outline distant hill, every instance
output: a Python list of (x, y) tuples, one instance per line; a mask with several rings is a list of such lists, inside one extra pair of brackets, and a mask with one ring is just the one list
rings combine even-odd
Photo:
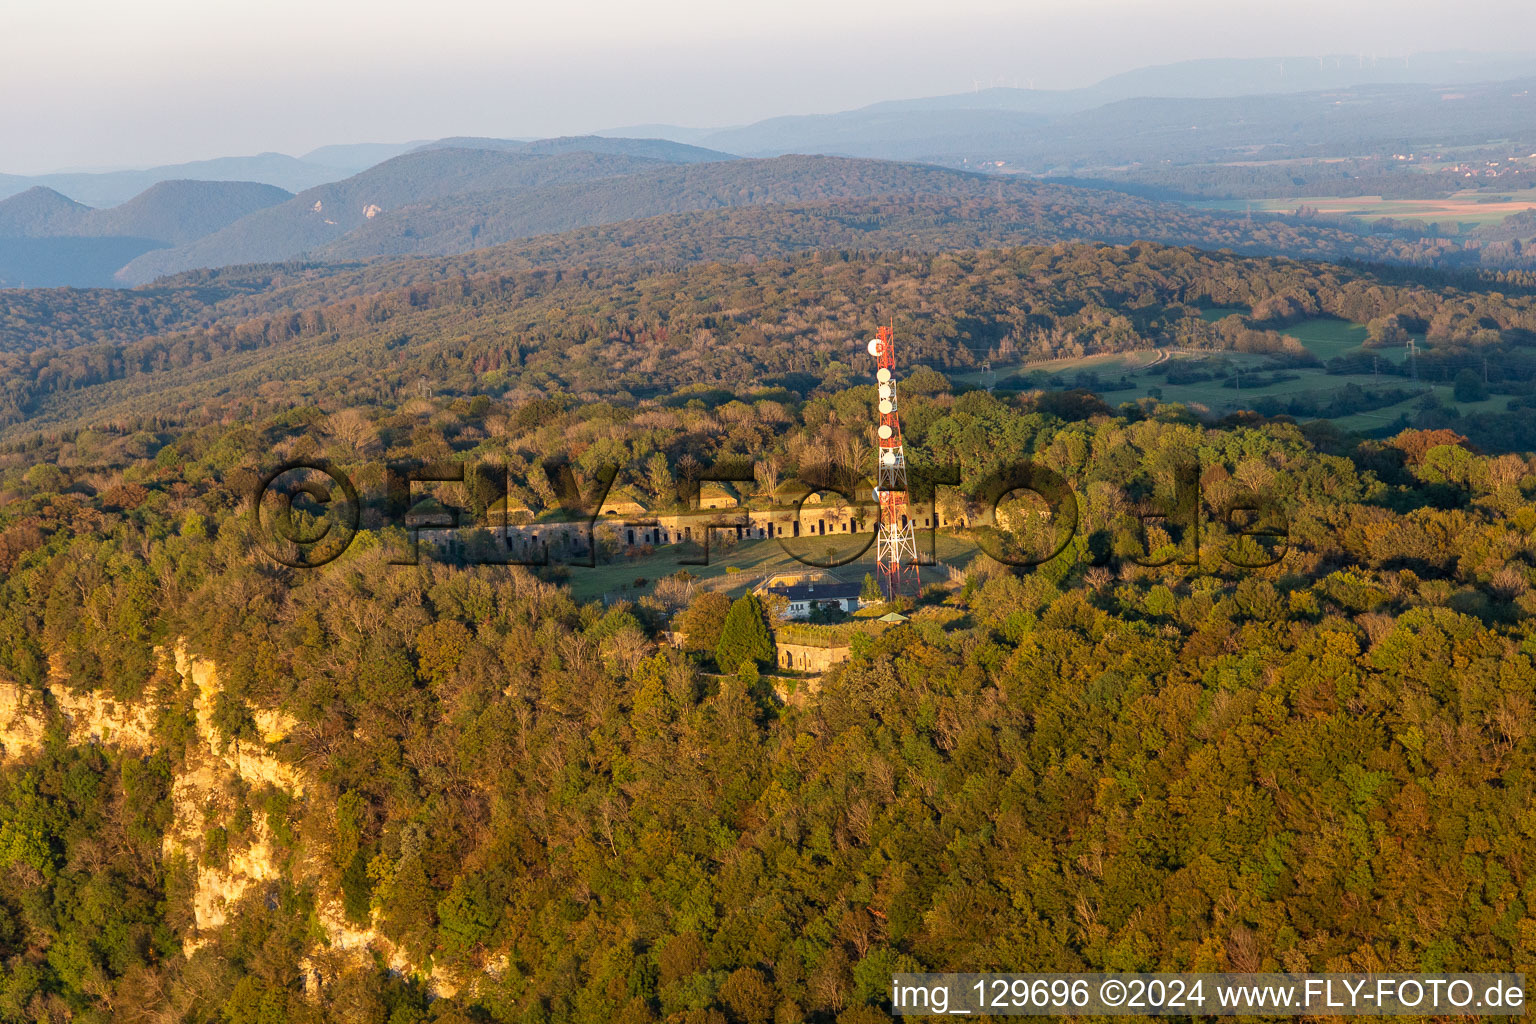
[(292, 198), (292, 193), (274, 186), (251, 182), (230, 182), (181, 180), (158, 183), (126, 203), (108, 209), (93, 211), (85, 218), (85, 233), (101, 236), (132, 236), (157, 239), (171, 245), (184, 244), (220, 229), (254, 212), (274, 206)]
[[(121, 171), (37, 175), (0, 174), (0, 200), (41, 184), (93, 208), (117, 205), (162, 181), (183, 179), (262, 182), (296, 192), (341, 179), (423, 146), (550, 152), (578, 150), (651, 157), (677, 163), (721, 159), (730, 154), (762, 156), (809, 152), (901, 159), (936, 159), (951, 163), (998, 158), (993, 152), (1004, 146), (1023, 154), (1041, 117), (1054, 122), (1121, 101), (1146, 98), (1174, 100), (1305, 93), (1374, 86), (1472, 84), (1536, 77), (1536, 56), (1514, 53), (1496, 54), (1449, 52), (1380, 59), (1355, 55), (1189, 61), (1132, 70), (1079, 89), (990, 88), (955, 94), (891, 100), (840, 113), (779, 117), (745, 126), (706, 129), (655, 124), (605, 130), (592, 136), (544, 140), (451, 138), (428, 142), (341, 144), (321, 147), (297, 157), (267, 153)], [(1070, 163), (1075, 156), (1068, 148), (1045, 146), (1056, 163)], [(612, 140), (615, 148), (598, 148), (598, 138)]]
[[(846, 113), (881, 114), (921, 111), (993, 110), (1037, 114), (1055, 119), (1123, 100), (1143, 98), (1202, 99), (1302, 93), (1374, 85), (1430, 85), (1482, 83), (1536, 76), (1536, 56), (1529, 54), (1497, 54), (1446, 52), (1392, 58), (1340, 55), (1270, 58), (1200, 59), (1139, 68), (1114, 75), (1086, 87), (1058, 90), (1009, 87), (993, 87), (954, 94), (883, 101)], [(701, 145), (717, 145), (722, 137), (750, 126), (705, 131), (648, 126), (655, 134)], [(769, 124), (786, 119), (776, 118), (756, 124)]]
[(35, 238), (80, 234), (80, 228), (92, 211), (90, 207), (75, 202), (56, 191), (42, 186), (36, 186), (0, 202), (0, 237), (13, 238)]
[(92, 209), (41, 186), (0, 202), (0, 286), (100, 286), (114, 283), (113, 274), (129, 261), (149, 251), (188, 242), (291, 197), (290, 193), (272, 186), (246, 182), (171, 181), (159, 183), (128, 202), (105, 210)]
[[(1085, 87), (1070, 89), (991, 87), (960, 93), (882, 101), (854, 110), (824, 114), (786, 115), (744, 125), (710, 129), (661, 124), (638, 125), (601, 131), (601, 135), (646, 135), (748, 155), (771, 155), (790, 152), (819, 152), (904, 158), (943, 151), (941, 146), (912, 146), (926, 134), (923, 125), (936, 123), (904, 115), (947, 112), (971, 118), (977, 127), (987, 123), (974, 117), (981, 112), (1007, 112), (1057, 120), (1123, 100), (1146, 98), (1197, 99), (1304, 93), (1376, 85), (1428, 85), (1482, 83), (1536, 76), (1536, 55), (1516, 53), (1440, 52), (1391, 59), (1352, 55), (1192, 60), (1130, 70)], [(931, 139), (969, 132), (926, 131)], [(998, 129), (1016, 130), (1019, 126), (999, 120)]]
[(753, 156), (808, 152), (893, 159), (947, 158), (953, 154), (982, 153), (1002, 139), (1011, 140), (1036, 134), (1050, 122), (1043, 114), (981, 109), (912, 110), (880, 109), (817, 116), (776, 118), (743, 128), (713, 133), (707, 137), (709, 145)]
[[(1278, 215), (1233, 217), (1121, 194), (931, 170), (937, 181), (949, 180), (951, 192), (728, 207), (589, 226), (436, 258), (378, 259), (365, 264), (293, 262), (189, 271), (136, 289), (10, 292), (0, 307), (0, 352), (131, 342), (147, 334), (226, 319), (316, 306), (341, 299), (489, 274), (517, 278), (538, 269), (616, 269), (645, 265), (670, 269), (703, 262), (735, 263), (815, 252), (929, 252), (1089, 239), (1114, 242), (1155, 241), (1257, 254), (1454, 267), (1484, 264), (1492, 247), (1468, 248)], [(776, 165), (830, 158), (783, 158)]]
[(317, 260), (344, 261), (390, 256), (457, 253), (538, 234), (672, 213), (768, 203), (797, 203), (886, 195), (973, 193), (990, 185), (980, 176), (935, 167), (812, 156), (674, 165), (639, 157), (575, 153), (540, 155), (437, 148), (403, 156), (348, 180), (307, 192), (280, 206), (260, 212), (192, 244), (147, 254), (124, 269), (119, 279), (132, 285), (194, 268), (286, 260), (304, 254)]
[[(1021, 176), (986, 175), (926, 165), (820, 156), (792, 156), (685, 165), (613, 163), (635, 159), (581, 154), (545, 157), (469, 150), (433, 150), (405, 156), (348, 181), (296, 197), (189, 245), (146, 253), (124, 268), (119, 280), (137, 284), (198, 268), (303, 259), (324, 264), (467, 253), (531, 237), (595, 228), (589, 244), (599, 247), (619, 230), (601, 227), (672, 215), (747, 207), (826, 206), (818, 216), (856, 228), (853, 236), (881, 229), (884, 219), (861, 212), (843, 213), (838, 206), (882, 199), (891, 204), (945, 200), (952, 209), (938, 221), (971, 218), (985, 201), (1007, 220), (975, 240), (1148, 239), (1257, 252), (1404, 262), (1450, 263), (1472, 257), (1457, 246), (1421, 245), (1421, 238), (1335, 227), (1305, 228), (1285, 217), (1245, 219), (1117, 193), (1044, 184)], [(444, 194), (415, 201), (378, 203), (372, 218), (362, 212), (387, 186), (406, 198), (436, 187)], [(761, 223), (765, 234), (737, 251), (772, 250), (779, 233), (772, 213)], [(796, 234), (837, 244), (843, 235), (800, 225)], [(698, 238), (678, 246), (683, 253), (719, 246)], [(880, 247), (901, 247), (901, 233), (881, 232)], [(627, 244), (634, 255), (649, 247), (642, 233)], [(483, 185), (516, 179), (522, 187), (494, 188)], [(581, 265), (582, 253), (570, 253), (569, 264)]]
[(425, 149), (451, 148), (513, 151), (544, 155), (575, 151), (644, 157), (676, 163), (731, 159), (731, 154), (660, 138), (623, 138), (592, 136), (577, 136), (536, 140), (460, 138), (394, 143), (341, 144), (317, 148), (297, 158), (277, 153), (221, 158), (133, 170), (57, 173), (31, 176), (0, 174), (0, 200), (39, 186), (50, 188), (78, 202), (97, 209), (121, 204), (159, 183), (176, 180), (237, 181), (265, 183), (293, 193), (340, 180), (407, 153)]
[(670, 124), (646, 123), (599, 130), (590, 134), (601, 137), (654, 138), (690, 144), (696, 144), (714, 129), (688, 127)]
[(0, 198), (39, 185), (51, 188), (81, 203), (98, 208), (121, 204), (161, 182), (179, 180), (258, 182), (294, 192), (345, 177), (348, 169), (324, 166), (276, 153), (267, 153), (255, 156), (222, 158), (144, 169), (93, 173), (63, 173), (28, 177), (0, 176)]
[(890, 195), (975, 195), (995, 186), (980, 175), (921, 165), (817, 156), (789, 156), (780, 158), (659, 167), (619, 178), (524, 191), (447, 197), (410, 206), (381, 217), (311, 254), (327, 261), (351, 261), (387, 256), (452, 254), (532, 236), (668, 214), (743, 206), (802, 203)]
[(1181, 162), (1229, 159), (1255, 160), (1342, 155), (1443, 146), (1473, 145), (1495, 139), (1536, 139), (1536, 78), (1448, 88), (1423, 86), (1363, 86), (1326, 92), (1216, 99), (1135, 99), (1116, 102), (1054, 123), (1034, 138), (1016, 140), (1013, 146), (996, 150), (996, 155), (1030, 169), (1066, 165), (1166, 160)]
[[(0, 260), (7, 268), (5, 281), (44, 286), (96, 286), (114, 281), (113, 272), (124, 271), (118, 282), (148, 280), (168, 270), (287, 259), (337, 240), (387, 210), (444, 196), (490, 192), (508, 193), (628, 174), (657, 167), (731, 159), (728, 155), (664, 140), (582, 137), (522, 142), (491, 139), (503, 152), (472, 148), (472, 140), (445, 140), (392, 158), (346, 179), (305, 190), (300, 200), (277, 186), (251, 182), (173, 180), (156, 182), (127, 202), (96, 210), (42, 185), (0, 201)], [(14, 245), (14, 238), (91, 237), (138, 238), (131, 251), (118, 244), (92, 252), (89, 246)], [(320, 155), (338, 159), (364, 159), (371, 147), (338, 147)], [(160, 253), (128, 269), (123, 265), (154, 250)], [(67, 270), (72, 256), (82, 259), (78, 273)], [(109, 268), (105, 261), (122, 256), (120, 263)]]
[(515, 274), (538, 268), (620, 268), (643, 264), (672, 268), (694, 263), (750, 261), (816, 251), (935, 251), (1074, 241), (1087, 238), (1107, 242), (1155, 241), (1256, 254), (1419, 263), (1439, 257), (1451, 266), (1474, 257), (1456, 249), (1421, 249), (1399, 237), (1375, 236), (1285, 216), (1231, 217), (1111, 192), (981, 179), (982, 189), (898, 196), (726, 207), (595, 225), (434, 258), (381, 259), (374, 262), (251, 267), (193, 273), (157, 282), (155, 289), (123, 294), (172, 293), (222, 294), (221, 312), (270, 312), (399, 287), (480, 274)]
[(213, 232), (247, 215), (292, 198), (292, 194), (273, 186), (250, 182), (172, 181), (158, 183), (122, 205), (94, 210), (42, 185), (0, 201), (0, 237), (133, 237), (157, 240), (168, 245), (180, 244)]
[(302, 155), (298, 159), (305, 163), (340, 169), (355, 173), (426, 145), (426, 139), (402, 143), (374, 143), (340, 144), (323, 146)]
[(588, 135), (529, 140), (512, 140), (466, 137), (447, 138), (420, 145), (418, 149), (463, 148), (534, 154), (552, 154), (572, 152), (584, 152), (641, 157), (679, 164), (717, 161), (735, 159), (734, 154), (659, 138), (637, 138)]
[[(1351, 155), (1411, 145), (1467, 145), (1499, 139), (1530, 139), (1536, 131), (1536, 60), (1502, 66), (1525, 69), (1528, 77), (1450, 86), (1394, 82), (1317, 85), (1318, 81), (1359, 75), (1305, 74), (1287, 61), (1274, 62), (1267, 79), (1243, 62), (1209, 62), (1203, 79), (1185, 64), (1133, 73), (1086, 89), (1055, 92), (1007, 89), (883, 103), (839, 114), (780, 117), (704, 135), (699, 144), (754, 156), (811, 152), (848, 154), (893, 159), (919, 158), (954, 165), (1003, 162), (1017, 170), (1036, 171), (1103, 163), (1252, 159), (1259, 148), (1268, 157)], [(1279, 79), (1310, 85), (1308, 90), (1272, 88)], [(1450, 61), (1433, 64), (1429, 70), (1454, 71), (1459, 66)]]
[(618, 176), (665, 165), (649, 158), (576, 152), (546, 155), (446, 147), (416, 151), (391, 160), (342, 181), (310, 189), (280, 205), (254, 213), (217, 232), (189, 244), (149, 254), (123, 268), (119, 279), (126, 283), (142, 283), (164, 275), (191, 269), (243, 263), (281, 261), (319, 249), (397, 208), (451, 195), (499, 192), (506, 196), (524, 190)]
[(1525, 53), (1484, 53), (1449, 51), (1397, 57), (1377, 57), (1357, 54), (1275, 58), (1202, 59), (1139, 68), (1107, 78), (1084, 92), (1101, 96), (1100, 102), (1144, 96), (1210, 98), (1271, 93), (1279, 94), (1384, 84), (1436, 84), (1489, 82), (1536, 75), (1536, 55)]

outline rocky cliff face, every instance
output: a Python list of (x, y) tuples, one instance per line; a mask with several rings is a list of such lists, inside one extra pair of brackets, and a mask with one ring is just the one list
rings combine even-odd
[[(227, 794), (240, 788), (253, 789), (269, 784), (299, 801), (304, 795), (304, 781), (297, 770), (268, 753), (268, 747), (284, 738), (295, 724), (276, 710), (256, 713), (261, 743), (222, 739), (211, 721), (219, 687), (216, 669), (211, 662), (195, 659), (183, 647), (174, 652), (175, 669), (184, 686), (192, 688), (197, 740), (188, 744), (184, 768), (177, 774), (172, 791), (174, 817), (162, 840), (162, 852), (168, 863), (181, 856), (197, 868), (193, 911), (198, 933), (225, 925), (228, 908), (245, 896), (254, 884), (279, 879), (280, 868), (274, 856), (270, 825), (264, 816), (253, 819), (248, 843), (229, 847), (221, 863), (209, 863), (205, 847), (208, 828), (224, 827), (219, 822), (233, 811)], [(200, 944), (201, 936), (187, 937), (188, 952)]]
[(0, 759), (26, 758), (41, 748), (45, 731), (45, 708), (40, 697), (10, 682), (0, 681)]
[[(216, 664), (179, 647), (161, 653), (171, 686), (157, 689), (157, 699), (127, 705), (99, 692), (73, 692), (59, 665), (55, 665), (42, 693), (0, 680), (0, 762), (27, 758), (41, 750), (50, 728), (60, 729), (71, 743), (94, 743), (144, 756), (158, 749), (155, 725), (166, 702), (190, 699), (196, 718), (172, 785), (173, 816), (163, 836), (161, 853), (168, 868), (189, 873), (193, 927), (183, 938), (183, 951), (190, 957), (229, 921), (235, 905), (245, 899), (261, 898), (269, 883), (285, 878), (314, 890), (321, 933), (306, 982), (313, 990), (325, 981), (319, 962), (368, 961), (377, 951), (395, 971), (420, 976), (434, 994), (453, 995), (463, 984), (439, 970), (421, 971), (374, 927), (358, 927), (346, 919), (340, 896), (322, 872), (323, 852), (278, 843), (267, 815), (250, 813), (240, 795), (276, 790), (285, 796), (294, 821), (302, 817), (305, 801), (314, 788), (303, 769), (281, 758), (276, 748), (299, 724), (278, 709), (252, 709), (258, 740), (223, 737), (213, 720), (220, 687)], [(243, 811), (244, 827), (233, 827)]]

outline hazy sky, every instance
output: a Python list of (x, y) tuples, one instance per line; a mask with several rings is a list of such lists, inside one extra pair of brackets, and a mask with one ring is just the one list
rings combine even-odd
[(1536, 5), (1527, 0), (1484, 0), (1472, 14), (1445, 0), (1055, 0), (759, 0), (752, 2), (681, 0), (566, 0), (562, 2), (471, 0), (0, 0), (0, 172), (33, 173), (67, 167), (152, 164), (273, 150), (297, 154), (327, 143), (404, 140), (452, 135), (534, 136), (570, 134), (647, 121), (718, 127), (785, 113), (831, 112), (885, 99), (964, 91), (978, 84), (1079, 86), (1132, 67), (1197, 57), (1358, 53), (1392, 57), (1430, 50), (1526, 48), (1536, 36)]

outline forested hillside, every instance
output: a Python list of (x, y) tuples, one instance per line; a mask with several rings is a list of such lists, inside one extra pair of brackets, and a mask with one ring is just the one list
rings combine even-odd
[[(661, 1022), (871, 1024), (893, 970), (1467, 970), (1536, 966), (1529, 865), (1536, 547), (1534, 299), (1527, 283), (1132, 244), (760, 255), (755, 238), (663, 218), (632, 234), (660, 264), (628, 265), (621, 236), (580, 266), (580, 233), (433, 261), (323, 271), (295, 266), (189, 276), (143, 293), (25, 293), (0, 360), (7, 434), (0, 458), (0, 1020)], [(1064, 477), (1080, 514), (1063, 553), (1032, 569), (1010, 569), (983, 553), (1028, 543), (996, 520), (943, 535), (949, 567), (902, 607), (909, 621), (860, 631), (847, 660), (818, 681), (727, 657), (719, 593), (693, 586), (707, 570), (624, 541), (599, 545), (593, 567), (488, 565), (444, 553), (399, 566), (406, 536), (383, 502), (386, 464), (464, 463), (466, 481), (430, 493), (478, 523), (496, 511), (550, 517), (567, 502), (544, 464), (566, 459), (580, 490), (611, 467), (624, 494), (666, 511), (705, 466), (751, 462), (763, 490), (802, 476), (863, 487), (873, 390), (862, 342), (874, 318), (894, 319), (902, 345), (901, 422), (914, 467), (953, 467), (962, 486), (940, 498), (950, 510), (984, 504), (986, 475), (1027, 459)], [(1072, 390), (981, 391), (978, 368), (1136, 351), (1242, 354), (1275, 375), (1332, 370), (1400, 350), (1411, 339), (1419, 382), (1485, 377), (1505, 405), (1466, 415), (1426, 405), (1413, 429), (1370, 440), (1332, 426)], [(263, 474), (287, 459), (323, 460), (355, 481), (368, 506), (347, 552), (318, 570), (287, 569), (270, 557), (249, 505)], [(956, 238), (948, 208), (871, 204), (864, 230), (933, 241)], [(1327, 359), (1284, 331), (1323, 317), (1365, 326), (1362, 352)], [(1201, 529), (1151, 525), (1192, 463), (1199, 467)], [(827, 212), (806, 207), (770, 245), (826, 236)], [(583, 571), (621, 579), (622, 600), (582, 603)], [(1248, 536), (1241, 510), (1261, 509), (1281, 539)], [(57, 343), (28, 348), (36, 324)]]
[(123, 204), (100, 210), (83, 206), (50, 189), (39, 186), (0, 202), (0, 288), (58, 285), (96, 287), (112, 284), (115, 272), (133, 256), (150, 249), (180, 245), (220, 229), (248, 215), (290, 199), (292, 194), (272, 186), (248, 182), (174, 180), (161, 182)]
[(343, 180), (303, 191), (286, 202), (238, 220), (219, 231), (167, 251), (154, 253), (125, 267), (120, 279), (138, 284), (163, 275), (194, 268), (288, 259), (337, 239), (398, 207), (452, 194), (474, 194), (497, 190), (519, 190), (621, 175), (658, 162), (649, 158), (589, 153), (532, 154), (452, 148), (422, 150), (397, 157)]
[[(1308, 224), (1287, 216), (1244, 216), (1205, 212), (1107, 190), (1072, 188), (1016, 178), (991, 177), (923, 165), (826, 157), (787, 156), (774, 159), (663, 164), (636, 157), (568, 153), (547, 156), (436, 149), (400, 157), (346, 181), (313, 190), (183, 247), (150, 253), (126, 267), (121, 279), (135, 283), (198, 268), (306, 257), (320, 263), (470, 252), (527, 237), (611, 224), (614, 237), (590, 236), (602, 248), (639, 236), (648, 247), (668, 247), (667, 241), (626, 221), (740, 206), (788, 207), (785, 217), (821, 216), (830, 223), (810, 226), (822, 239), (848, 229), (879, 231), (868, 208), (933, 210), (944, 227), (960, 220), (978, 240), (952, 236), (949, 246), (1077, 239), (1112, 241), (1143, 239), (1315, 258), (1444, 265), (1476, 264), (1482, 256), (1475, 241), (1428, 237), (1411, 224), (1400, 229)], [(710, 245), (715, 221), (678, 222), (681, 231)], [(772, 246), (779, 209), (764, 213), (756, 244)], [(1500, 253), (1501, 265), (1526, 266), (1524, 254)], [(902, 240), (874, 235), (860, 244), (882, 248)], [(451, 175), (435, 169), (440, 161), (451, 161)], [(912, 230), (927, 233), (920, 213)], [(459, 164), (489, 169), (464, 174)]]
[[(1462, 290), (1436, 275), (1381, 277), (1370, 270), (1203, 253), (1146, 244), (1117, 247), (1080, 245), (896, 256), (823, 253), (789, 259), (651, 269), (537, 270), (454, 276), (378, 291), (379, 277), (362, 297), (251, 317), (230, 316), (207, 328), (171, 331), (130, 342), (0, 353), (0, 418), (12, 439), (84, 425), (190, 422), (254, 415), (321, 399), (342, 381), (353, 400), (395, 401), (424, 379), (440, 394), (524, 398), (555, 390), (591, 399), (633, 401), (692, 385), (735, 388), (748, 381), (801, 393), (850, 382), (859, 339), (873, 310), (906, 310), (909, 359), (950, 374), (1040, 359), (1153, 349), (1265, 353), (1276, 369), (1321, 361), (1275, 330), (1301, 318), (1327, 316), (1369, 325), (1380, 351), (1419, 335), (1418, 379), (1448, 383), (1470, 368), (1513, 403), (1458, 426), (1426, 412), (1422, 427), (1456, 426), (1486, 448), (1520, 447), (1531, 435), (1525, 408), (1536, 377), (1530, 342), (1536, 329), (1536, 299), (1483, 286)], [(1204, 308), (1241, 308), (1247, 317), (1217, 322), (1201, 315)], [(176, 309), (147, 306), (139, 315), (176, 318)]]
[(27, 190), (0, 202), (0, 237), (44, 237), (49, 235), (74, 233), (91, 211), (89, 207), (80, 204), (53, 190), (39, 186)]
[[(8, 171), (0, 174), (0, 1024), (860, 1024), (962, 1017), (961, 994), (1016, 1011), (1176, 1010), (1333, 1012), (1519, 1015), (1536, 955), (1536, 52), (1372, 54), (1426, 46), (1522, 45), (1536, 11), (1345, 3), (1322, 19), (1266, 17), (1244, 6), (955, 4), (861, 19), (823, 5), (303, 5), (242, 18), (155, 1), (100, 11), (37, 3), (5, 22)], [(1230, 58), (1257, 31), (1266, 54), (1319, 40), (1352, 56)]]
[[(4, 455), (0, 515), (0, 670), (13, 684), (0, 785), (0, 1011), (17, 1019), (117, 1019), (123, 1011), (194, 1021), (877, 1021), (891, 970), (1488, 970), (1533, 965), (1530, 793), (1536, 465), (1527, 457), (1488, 458), (1432, 433), (1320, 449), (1292, 425), (1201, 427), (1180, 409), (1060, 407), (949, 389), (917, 372), (902, 405), (914, 457), (958, 459), (971, 475), (1027, 455), (1068, 477), (1092, 524), (1061, 558), (1019, 575), (978, 557), (960, 587), (932, 591), (805, 698), (783, 704), (753, 667), (731, 674), (659, 643), (679, 589), (608, 607), (581, 604), (520, 568), (387, 564), (392, 535), (369, 532), (324, 570), (284, 570), (262, 556), (241, 508), (251, 480), (273, 457), (328, 456), (356, 473), (379, 458), (505, 460), (519, 481), (527, 459), (561, 450), (584, 468), (614, 457), (657, 473), (743, 454), (798, 474), (841, 449), (863, 453), (870, 387), (831, 388), (812, 400), (747, 388), (682, 404), (447, 398), (359, 401), (334, 388), (311, 405), (182, 428), (84, 431)], [(1284, 504), (1290, 548), (1276, 568), (1243, 571), (1222, 558), (1233, 539), (1213, 522), (1200, 566), (1136, 567), (1135, 502), (1168, 487), (1173, 464), (1197, 455), (1211, 508), (1260, 489)]]

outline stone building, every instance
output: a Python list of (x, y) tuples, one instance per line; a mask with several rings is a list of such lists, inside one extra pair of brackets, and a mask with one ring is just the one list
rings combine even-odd
[(850, 658), (850, 648), (846, 643), (839, 646), (823, 646), (775, 640), (778, 668), (807, 673), (822, 673)]

